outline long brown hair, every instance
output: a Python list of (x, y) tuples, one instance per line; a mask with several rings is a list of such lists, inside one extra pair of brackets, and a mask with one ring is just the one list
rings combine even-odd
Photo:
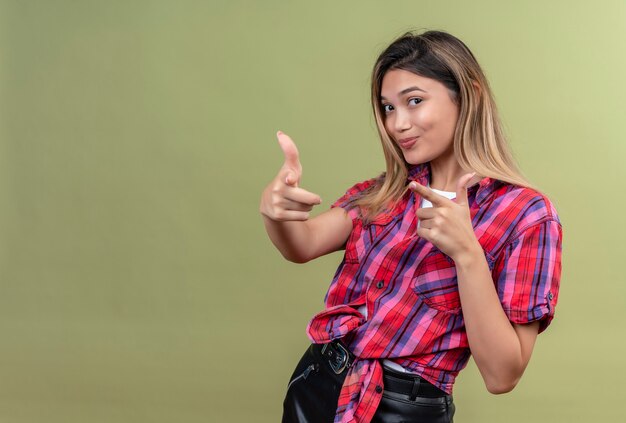
[(469, 172), (474, 171), (479, 175), (538, 190), (524, 177), (518, 167), (507, 142), (492, 93), (485, 75), (471, 51), (462, 41), (450, 34), (442, 31), (431, 30), (416, 35), (410, 30), (394, 40), (379, 56), (375, 63), (371, 77), (371, 103), (386, 162), (386, 171), (379, 176), (374, 184), (351, 204), (364, 209), (364, 222), (369, 222), (384, 209), (401, 198), (407, 190), (408, 164), (396, 143), (391, 139), (384, 126), (384, 113), (381, 103), (381, 88), (383, 77), (389, 70), (400, 69), (439, 81), (447, 87), (453, 100), (459, 107), (459, 115), (455, 130), (453, 144), (454, 156), (461, 167)]

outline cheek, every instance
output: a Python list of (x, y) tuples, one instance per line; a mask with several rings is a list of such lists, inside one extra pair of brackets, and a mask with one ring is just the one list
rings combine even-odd
[(393, 134), (394, 132), (394, 125), (393, 118), (390, 116), (385, 116), (387, 117), (383, 117), (382, 119), (384, 126), (384, 127), (389, 135)]
[(421, 127), (425, 130), (431, 129), (438, 133), (448, 133), (455, 128), (457, 116), (455, 111), (441, 108), (423, 108), (418, 112), (419, 114), (418, 121)]
[(430, 108), (422, 108), (415, 111), (414, 120), (423, 130), (427, 130), (436, 125), (438, 119), (438, 115), (434, 109)]
[(444, 110), (442, 115), (446, 118), (441, 120), (446, 123), (444, 125), (445, 127), (455, 129), (456, 125), (458, 119), (459, 111), (457, 107), (453, 104), (448, 104)]

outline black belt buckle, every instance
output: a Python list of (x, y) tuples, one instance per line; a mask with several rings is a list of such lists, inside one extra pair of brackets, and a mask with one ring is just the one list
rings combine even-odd
[(338, 342), (324, 344), (324, 345), (321, 351), (323, 355), (327, 357), (329, 364), (334, 372), (337, 374), (341, 374), (351, 363), (349, 363), (349, 352), (347, 348)]

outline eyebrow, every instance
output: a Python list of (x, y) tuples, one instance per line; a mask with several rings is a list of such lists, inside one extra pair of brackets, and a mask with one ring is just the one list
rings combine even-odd
[[(414, 91), (421, 91), (425, 93), (427, 93), (426, 91), (416, 86), (412, 86), (412, 87), (407, 88), (399, 92), (398, 95), (403, 95), (409, 92)], [(388, 100), (383, 96), (381, 96), (382, 101), (383, 100)]]

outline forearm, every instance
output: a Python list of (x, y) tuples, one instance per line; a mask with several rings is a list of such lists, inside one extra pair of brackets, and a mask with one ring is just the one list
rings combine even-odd
[(456, 260), (457, 277), (463, 315), (470, 348), (472, 355), (489, 391), (493, 393), (502, 393), (511, 391), (521, 376), (523, 364), (520, 340), (502, 308), (494, 284), (483, 250), (478, 244), (474, 249)]
[(276, 221), (271, 219), (264, 215), (262, 215), (266, 230), (271, 241), (287, 260), (297, 263), (303, 263), (309, 260), (309, 249), (312, 244), (311, 233), (306, 221)]

